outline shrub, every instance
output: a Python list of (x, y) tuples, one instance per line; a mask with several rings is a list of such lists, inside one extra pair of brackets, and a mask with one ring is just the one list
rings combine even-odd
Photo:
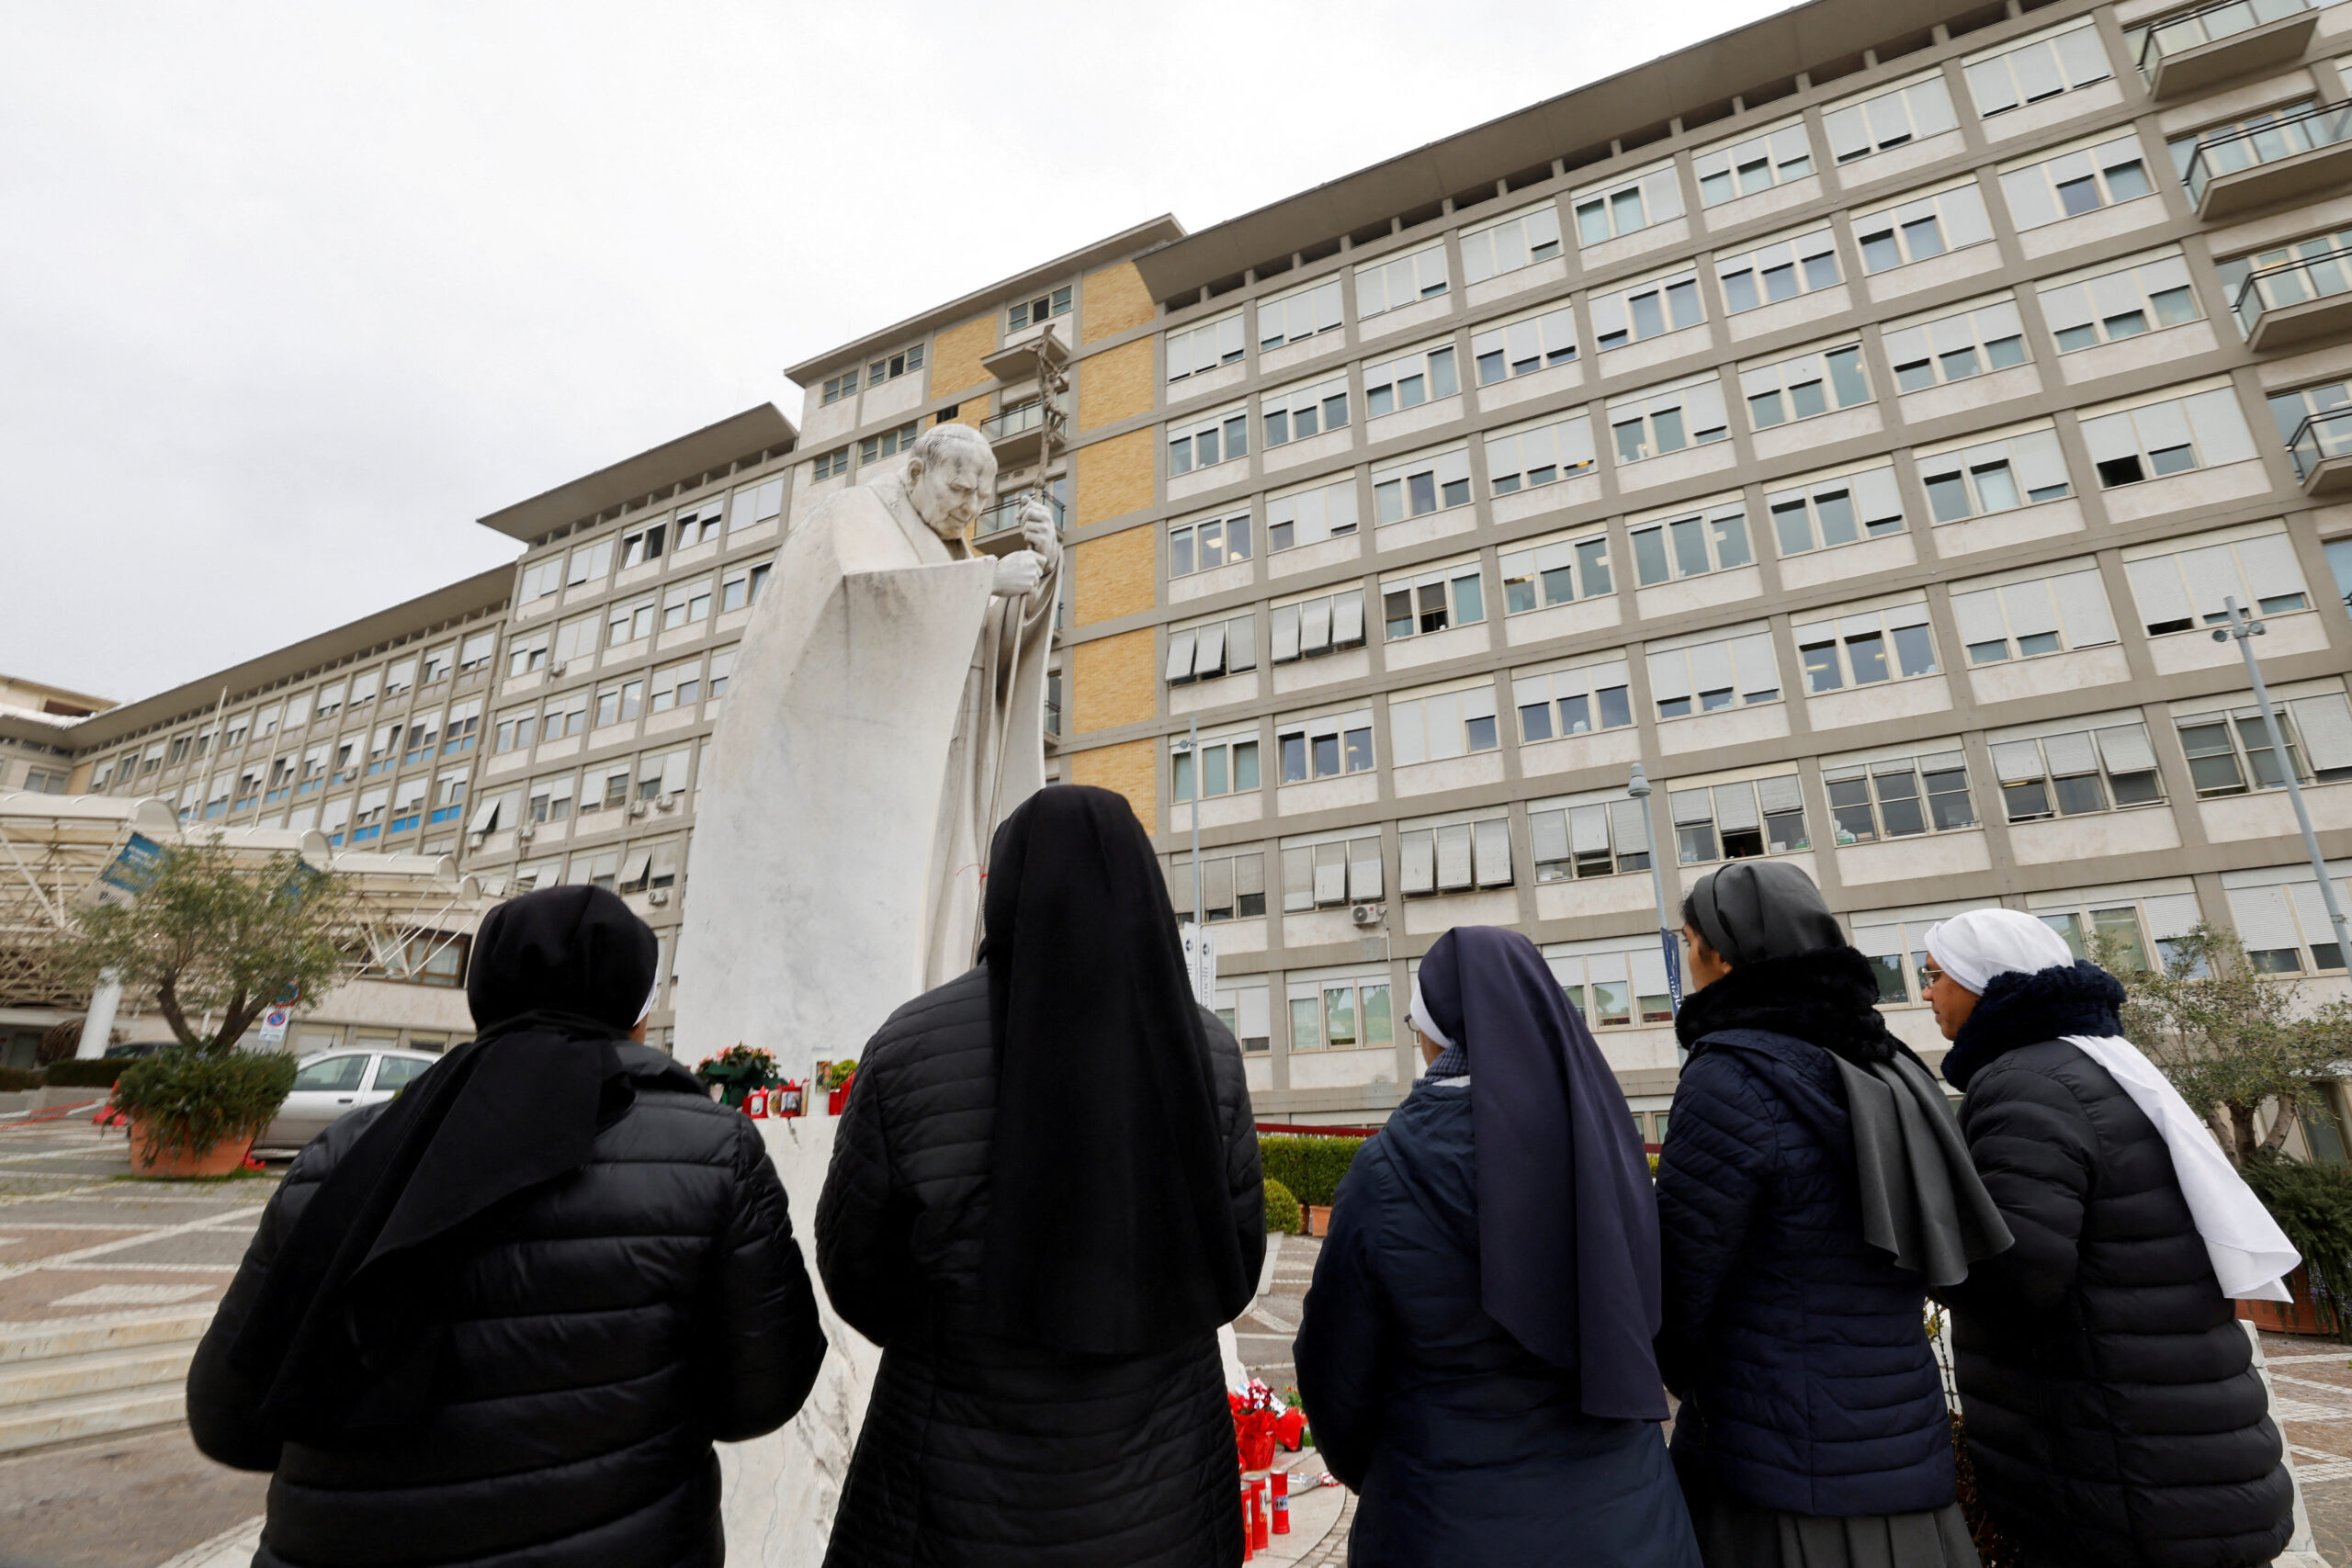
[(42, 1085), (42, 1075), (36, 1069), (0, 1067), (0, 1092), (17, 1092), (40, 1089)]
[(1288, 1189), (1279, 1181), (1269, 1180), (1264, 1183), (1265, 1227), (1269, 1234), (1295, 1234), (1301, 1229), (1302, 1213), (1300, 1204)]
[(1264, 1175), (1269, 1183), (1280, 1182), (1302, 1205), (1330, 1206), (1340, 1183), (1365, 1140), (1362, 1138), (1289, 1134), (1261, 1135), (1260, 1145)]
[(136, 1058), (114, 1057), (88, 1059), (72, 1059), (51, 1063), (42, 1070), (43, 1081), (51, 1087), (93, 1088), (112, 1088), (125, 1068)]
[(149, 1159), (174, 1147), (198, 1154), (222, 1142), (256, 1134), (270, 1122), (290, 1090), (298, 1064), (291, 1055), (276, 1052), (232, 1052), (218, 1055), (198, 1049), (175, 1048), (131, 1061), (116, 1082), (117, 1107), (143, 1128), (143, 1151)]
[(2352, 1320), (2337, 1309), (2352, 1292), (2352, 1167), (2294, 1159), (2266, 1146), (2246, 1158), (2242, 1174), (2303, 1259), (2321, 1322), (2333, 1327), (2339, 1337), (2352, 1338)]

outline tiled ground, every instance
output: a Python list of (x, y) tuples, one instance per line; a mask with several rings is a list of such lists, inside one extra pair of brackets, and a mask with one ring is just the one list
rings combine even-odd
[(2318, 1549), (2331, 1564), (2352, 1564), (2352, 1348), (2331, 1340), (2265, 1333), (2261, 1337), (2275, 1394), (2273, 1413), (2292, 1451)]

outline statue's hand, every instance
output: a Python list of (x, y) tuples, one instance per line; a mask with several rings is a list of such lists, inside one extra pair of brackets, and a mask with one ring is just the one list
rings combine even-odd
[(1037, 555), (1027, 549), (1010, 553), (996, 558), (995, 578), (992, 591), (996, 595), (1012, 597), (1023, 596), (1035, 592), (1044, 579), (1044, 566)]
[(1046, 569), (1057, 562), (1061, 552), (1060, 543), (1051, 513), (1042, 500), (1033, 492), (1022, 506), (1018, 515), (1018, 523), (1027, 547), (1036, 555)]

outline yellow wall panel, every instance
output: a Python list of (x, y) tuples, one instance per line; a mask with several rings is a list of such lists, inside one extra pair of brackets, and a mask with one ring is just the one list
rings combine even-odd
[(1070, 705), (1074, 733), (1084, 733), (1152, 720), (1158, 712), (1154, 631), (1146, 627), (1130, 633), (1076, 644), (1071, 650), (1071, 683)]
[(933, 398), (945, 398), (988, 383), (991, 378), (979, 362), (996, 349), (996, 320), (994, 311), (934, 334), (932, 346), (930, 393)]
[(1155, 568), (1155, 529), (1136, 526), (1099, 539), (1080, 543), (1072, 547), (1074, 584), (1073, 613), (1077, 626), (1088, 626), (1149, 609), (1156, 604)]
[(1155, 353), (1152, 339), (1141, 338), (1082, 360), (1075, 378), (1080, 414), (1080, 430), (1090, 431), (1148, 412), (1154, 408)]
[(1083, 527), (1150, 506), (1154, 499), (1153, 446), (1157, 429), (1148, 427), (1079, 448), (1073, 455), (1075, 466), (1075, 526)]
[(1156, 830), (1156, 741), (1146, 739), (1073, 753), (1070, 759), (1070, 782), (1109, 789), (1125, 796), (1148, 831)]
[(1156, 308), (1136, 267), (1132, 263), (1123, 262), (1087, 276), (1082, 284), (1083, 344), (1091, 344), (1148, 323), (1156, 317)]

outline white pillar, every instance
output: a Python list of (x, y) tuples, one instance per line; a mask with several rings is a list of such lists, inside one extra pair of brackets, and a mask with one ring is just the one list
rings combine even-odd
[(92, 1059), (101, 1057), (109, 1043), (121, 996), (121, 983), (119, 972), (109, 970), (102, 973), (97, 986), (92, 995), (75, 1054), (77, 1059)]

